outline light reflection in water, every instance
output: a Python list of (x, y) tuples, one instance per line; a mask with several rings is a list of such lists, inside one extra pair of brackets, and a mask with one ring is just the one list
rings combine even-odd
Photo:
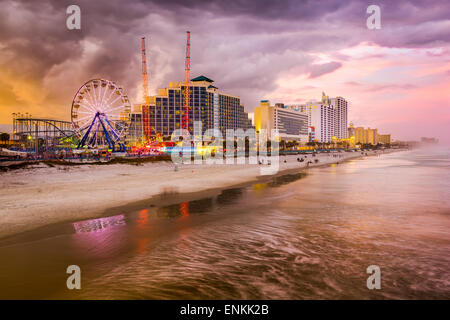
[(266, 183), (256, 183), (258, 184), (253, 184), (252, 188), (254, 192), (259, 192), (267, 188), (268, 186), (268, 184)]
[(140, 238), (139, 240), (138, 238), (138, 243), (136, 252), (139, 254), (143, 254), (143, 253), (147, 252), (148, 246), (150, 243), (150, 238)]
[(136, 221), (139, 228), (143, 228), (148, 224), (149, 220), (149, 216), (148, 209), (143, 209), (139, 211), (138, 218)]
[(97, 259), (102, 258), (106, 258), (116, 254), (123, 249), (126, 243), (123, 239), (126, 237), (126, 223), (125, 216), (122, 214), (114, 216), (102, 218), (86, 220), (72, 223), (76, 233), (72, 235), (71, 247), (76, 253), (80, 254), (85, 258), (93, 258)]
[(125, 217), (122, 213), (121, 215), (112, 216), (103, 218), (93, 219), (76, 222), (73, 223), (73, 226), (76, 233), (95, 232), (99, 232), (103, 231), (108, 228), (115, 226), (126, 225)]
[(189, 202), (182, 202), (180, 205), (180, 212), (182, 217), (186, 217), (189, 216)]

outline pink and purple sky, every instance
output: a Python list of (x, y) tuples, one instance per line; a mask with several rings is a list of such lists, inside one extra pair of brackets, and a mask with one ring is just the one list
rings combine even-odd
[[(391, 133), (394, 139), (416, 140), (423, 136), (439, 138), (443, 143), (450, 144), (450, 1), (241, 1), (237, 0), (217, 1), (154, 1), (134, 0), (86, 1), (44, 0), (40, 1), (0, 0), (0, 124), (11, 124), (11, 112), (28, 112), (32, 115), (70, 120), (70, 107), (74, 93), (87, 80), (99, 77), (112, 80), (122, 85), (133, 103), (141, 102), (140, 37), (145, 36), (147, 40), (151, 94), (156, 94), (156, 88), (167, 86), (169, 80), (181, 81), (184, 76), (185, 30), (191, 30), (191, 73), (193, 77), (202, 74), (211, 78), (222, 91), (239, 96), (249, 113), (263, 99), (290, 104), (320, 98), (323, 90), (330, 96), (344, 96), (350, 103), (349, 119), (357, 126), (377, 127), (381, 133)], [(81, 30), (67, 30), (66, 25), (66, 7), (75, 3), (81, 7)], [(381, 30), (369, 30), (366, 26), (366, 8), (373, 3), (381, 7)]]

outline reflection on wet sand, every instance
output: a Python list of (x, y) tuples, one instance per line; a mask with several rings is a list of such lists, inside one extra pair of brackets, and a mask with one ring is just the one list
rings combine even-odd
[(106, 218), (91, 219), (72, 223), (76, 233), (99, 232), (111, 227), (124, 225), (126, 224), (124, 215), (115, 215), (117, 216), (105, 217)]

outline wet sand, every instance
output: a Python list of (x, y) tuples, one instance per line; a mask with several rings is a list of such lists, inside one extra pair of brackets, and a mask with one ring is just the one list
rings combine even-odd
[[(187, 194), (165, 193), (152, 198), (153, 204), (131, 203), (116, 212), (106, 211), (101, 218), (76, 220), (48, 225), (0, 240), (0, 255), (4, 262), (0, 268), (1, 297), (28, 299), (445, 299), (449, 297), (449, 204), (448, 154), (430, 155), (424, 152), (416, 151), (361, 158), (306, 170), (294, 169), (241, 186)], [(82, 270), (82, 291), (67, 290), (65, 269), (72, 264), (79, 265)], [(382, 269), (382, 290), (368, 290), (366, 267), (376, 264)]]
[[(48, 167), (43, 165), (0, 174), (0, 201), (2, 205), (0, 212), (0, 238), (57, 223), (104, 216), (113, 213), (122, 213), (132, 209), (137, 209), (157, 203), (166, 204), (183, 199), (194, 199), (210, 194), (216, 194), (225, 188), (243, 185), (273, 177), (273, 175), (261, 175), (260, 168), (266, 165), (181, 165), (175, 172), (173, 162), (150, 163), (139, 166), (119, 164), (108, 166), (99, 166), (91, 165), (63, 167)], [(319, 159), (319, 163), (311, 163), (308, 167), (316, 167), (362, 157), (361, 153), (336, 153), (334, 158), (331, 154), (319, 154), (315, 157), (309, 154), (303, 163), (296, 160), (302, 155), (280, 156), (279, 171), (274, 175), (283, 175), (304, 170), (308, 161)], [(374, 151), (367, 154), (374, 155)]]

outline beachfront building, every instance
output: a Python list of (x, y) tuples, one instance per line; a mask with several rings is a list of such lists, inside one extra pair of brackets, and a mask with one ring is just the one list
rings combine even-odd
[(277, 130), (281, 139), (287, 141), (297, 141), (303, 143), (308, 142), (308, 116), (297, 107), (288, 106), (281, 103), (276, 103), (273, 107), (268, 100), (262, 100), (259, 106), (254, 109), (255, 128), (258, 134), (264, 128), (270, 135), (273, 129)]
[(391, 142), (391, 135), (389, 134), (382, 134), (378, 135), (378, 142), (384, 144), (390, 144)]
[(142, 105), (138, 104), (136, 104), (132, 106), (130, 116), (130, 123), (127, 134), (126, 139), (128, 145), (136, 145), (143, 142), (143, 134), (142, 111)]
[(378, 130), (376, 129), (367, 128), (367, 141), (366, 143), (374, 145), (378, 144)]
[(334, 122), (334, 109), (331, 105), (318, 103), (314, 103), (306, 106), (306, 110), (308, 115), (310, 128), (311, 127), (315, 129), (315, 141), (322, 142), (327, 142), (331, 141), (335, 131)]
[(351, 137), (355, 137), (355, 129), (353, 123), (354, 122), (350, 122), (348, 129), (348, 135), (349, 139)]
[(433, 137), (429, 138), (430, 137), (421, 137), (420, 143), (425, 144), (435, 144), (439, 143), (439, 139), (437, 139)]
[(311, 101), (305, 104), (298, 106), (301, 111), (305, 112), (308, 116), (308, 125), (312, 133), (314, 134), (310, 136), (315, 138), (310, 141), (326, 142), (330, 142), (334, 139), (344, 139), (348, 138), (348, 130), (347, 126), (348, 120), (347, 116), (348, 114), (348, 102), (342, 97), (330, 98), (323, 92), (321, 101)]
[(362, 127), (355, 127), (357, 128), (354, 128), (355, 135), (354, 133), (355, 139), (355, 143), (359, 144), (360, 143), (366, 143), (367, 139), (367, 137), (366, 130)]
[(378, 142), (378, 136), (377, 129), (373, 129), (369, 128), (366, 129), (362, 127), (358, 127), (356, 128), (355, 129), (355, 143), (376, 145)]
[(353, 126), (349, 127), (349, 133), (354, 131), (355, 143), (358, 144), (366, 144), (377, 145), (378, 143), (385, 144), (390, 144), (391, 142), (391, 135), (389, 134), (378, 134), (378, 129), (365, 128), (361, 127), (353, 128)]
[(330, 98), (331, 105), (334, 106), (334, 136), (338, 139), (344, 139), (348, 138), (348, 132), (347, 127), (348, 121), (347, 117), (348, 113), (348, 102), (342, 97)]
[[(252, 123), (240, 102), (240, 98), (220, 91), (217, 87), (213, 85), (214, 81), (204, 76), (200, 76), (191, 80), (190, 85), (190, 119), (191, 125), (190, 132), (193, 132), (193, 125), (194, 121), (201, 121), (203, 132), (208, 129), (218, 129), (225, 135), (225, 129), (247, 129), (252, 127)], [(158, 95), (150, 97), (150, 102), (148, 106), (148, 118), (145, 110), (142, 118), (144, 131), (148, 131), (148, 135), (153, 136), (159, 133), (163, 136), (170, 136), (174, 130), (182, 128), (183, 102), (183, 94), (185, 87), (183, 82), (170, 82), (167, 88), (158, 89)]]

